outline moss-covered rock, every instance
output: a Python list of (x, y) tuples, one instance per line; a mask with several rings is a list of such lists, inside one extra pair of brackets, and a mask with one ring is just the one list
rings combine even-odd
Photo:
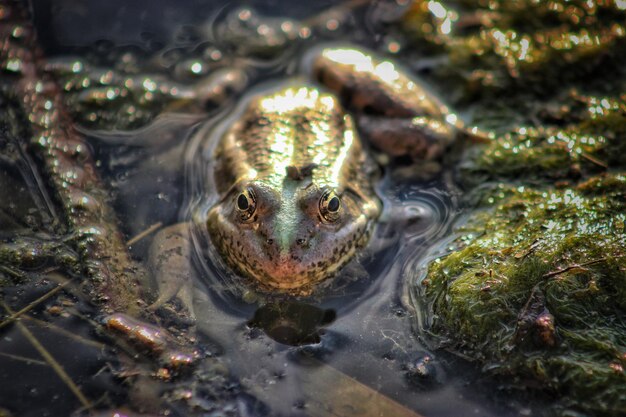
[(431, 265), (421, 289), (432, 304), (434, 314), (431, 331), (441, 336), (446, 335), (454, 348), (484, 363), (491, 372), (522, 377), (522, 381), (549, 389), (560, 398), (560, 410), (575, 410), (593, 415), (623, 415), (626, 411), (626, 231), (626, 177), (622, 175), (606, 175), (592, 178), (573, 188), (559, 189), (548, 187), (540, 189), (500, 186), (486, 194), (482, 208), (474, 213), (458, 231), (457, 250)]
[(430, 264), (426, 275), (416, 286), (417, 299), (428, 311), (427, 328), (434, 340), (483, 365), (483, 369), (512, 383), (516, 389), (536, 388), (556, 400), (556, 410), (546, 410), (546, 415), (626, 415), (626, 154), (626, 6), (617, 1), (550, 0), (546, 1), (454, 0), (414, 0), (403, 20), (402, 31), (410, 36), (404, 52), (420, 62), (434, 62), (423, 75), (429, 80), (447, 87), (444, 96), (472, 122), (493, 131), (498, 138), (486, 146), (470, 148), (463, 157), (457, 178), (467, 192), (465, 200), (469, 212), (455, 230), (457, 237), (449, 253)]
[(626, 11), (621, 2), (609, 0), (588, 1), (584, 0), (549, 0), (545, 1), (527, 0), (508, 1), (498, 0), (456, 0), (442, 1), (414, 0), (402, 23), (404, 31), (416, 40), (416, 47), (426, 54), (445, 54), (450, 64), (439, 69), (446, 76), (454, 73), (470, 82), (465, 86), (482, 95), (486, 91), (506, 89), (517, 87), (545, 94), (553, 87), (563, 85), (564, 81), (577, 80), (580, 75), (604, 66), (625, 48), (626, 29), (624, 22)]
[(503, 135), (491, 143), (475, 158), (468, 159), (463, 166), (465, 182), (478, 183), (487, 179), (514, 180), (521, 177), (527, 180), (574, 178), (612, 168), (626, 166), (626, 96), (617, 98), (601, 97), (583, 97), (579, 96), (574, 99), (579, 109), (572, 109), (568, 106), (568, 114), (560, 117), (573, 122), (564, 127), (545, 125), (538, 128), (532, 127), (520, 127), (514, 132)]

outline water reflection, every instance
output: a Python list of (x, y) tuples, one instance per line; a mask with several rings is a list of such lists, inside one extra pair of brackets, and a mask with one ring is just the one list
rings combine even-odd
[(322, 309), (313, 305), (300, 302), (288, 300), (282, 303), (275, 302), (264, 305), (255, 311), (254, 317), (248, 323), (248, 327), (262, 329), (267, 336), (279, 343), (292, 346), (316, 344), (320, 343), (323, 332), (323, 327), (333, 322), (336, 317), (336, 312), (331, 309)]

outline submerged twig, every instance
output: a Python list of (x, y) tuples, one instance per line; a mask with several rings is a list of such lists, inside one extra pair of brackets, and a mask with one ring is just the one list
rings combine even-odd
[(127, 242), (127, 246), (130, 246), (136, 243), (155, 231), (159, 229), (162, 225), (162, 222), (158, 222), (154, 224), (153, 224), (132, 238)]
[(23, 316), (22, 318), (37, 324), (38, 325), (69, 338), (78, 342), (85, 345), (91, 346), (97, 348), (103, 348), (106, 346), (104, 344), (93, 340), (87, 339), (69, 331), (62, 328), (50, 322), (43, 321), (30, 316)]
[(4, 352), (0, 352), (0, 356), (2, 356), (15, 360), (23, 362), (25, 362), (28, 364), (33, 364), (45, 366), (49, 366), (47, 365), (49, 364), (44, 361), (39, 360), (26, 357), (19, 355), (12, 354)]
[(37, 299), (33, 301), (23, 308), (7, 317), (4, 321), (0, 322), (0, 329), (4, 327), (8, 324), (12, 322), (17, 318), (30, 310), (54, 295), (61, 290), (71, 282), (71, 280), (67, 280), (46, 293)]

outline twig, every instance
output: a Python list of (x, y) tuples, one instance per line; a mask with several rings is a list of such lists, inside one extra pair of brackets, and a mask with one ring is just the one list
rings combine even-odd
[(153, 224), (146, 229), (141, 232), (127, 241), (127, 246), (131, 246), (144, 238), (158, 229), (162, 226), (162, 222), (158, 222), (158, 223)]
[(21, 279), (23, 278), (23, 275), (17, 272), (12, 268), (4, 266), (5, 265), (0, 265), (0, 271), (4, 272), (5, 274), (9, 275), (14, 278)]
[[(23, 323), (17, 320), (16, 325), (19, 330), (23, 334), (49, 365), (50, 365), (60, 378), (78, 399), (85, 408), (92, 408), (91, 402), (87, 399), (63, 368), (54, 358), (50, 353), (38, 340)], [(4, 301), (0, 300), (0, 304), (9, 314), (14, 315), (15, 313)]]
[(605, 261), (606, 261), (606, 258), (601, 258), (586, 262), (585, 262), (581, 264), (577, 264), (571, 265), (563, 269), (561, 269), (557, 271), (553, 271), (549, 273), (544, 274), (542, 278), (551, 278), (559, 275), (574, 269), (579, 268), (598, 263)]
[(54, 295), (68, 285), (73, 280), (68, 280), (49, 291), (20, 310), (7, 317), (4, 321), (0, 322), (0, 329), (12, 322), (17, 318), (30, 310)]
[(608, 165), (604, 162), (590, 155), (585, 153), (581, 153), (581, 156), (591, 162), (605, 169), (608, 169)]
[(8, 357), (8, 358), (16, 360), (25, 362), (29, 364), (33, 364), (45, 366), (49, 366), (46, 362), (39, 360), (26, 357), (3, 352), (0, 352), (0, 356)]
[(87, 339), (69, 331), (62, 328), (52, 323), (37, 319), (33, 317), (29, 316), (24, 316), (23, 318), (39, 325), (57, 333), (63, 335), (80, 343), (98, 348), (103, 348), (105, 345), (99, 342)]

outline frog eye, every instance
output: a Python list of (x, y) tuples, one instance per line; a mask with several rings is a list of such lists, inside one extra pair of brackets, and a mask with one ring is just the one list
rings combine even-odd
[(339, 217), (339, 213), (341, 208), (341, 200), (339, 196), (333, 191), (327, 191), (321, 196), (319, 203), (319, 209), (323, 219), (328, 222), (332, 222), (336, 221)]
[(254, 193), (251, 189), (246, 189), (240, 193), (237, 197), (235, 204), (237, 212), (241, 221), (247, 221), (251, 219), (256, 209), (256, 201)]

